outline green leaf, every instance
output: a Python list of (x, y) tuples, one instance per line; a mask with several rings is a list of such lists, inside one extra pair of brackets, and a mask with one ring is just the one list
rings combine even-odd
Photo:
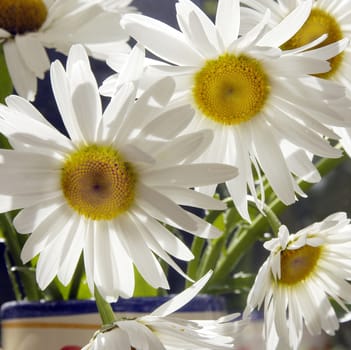
[(6, 97), (12, 93), (13, 91), (13, 87), (11, 78), (9, 74), (5, 60), (3, 49), (1, 44), (0, 46), (0, 103), (4, 103)]

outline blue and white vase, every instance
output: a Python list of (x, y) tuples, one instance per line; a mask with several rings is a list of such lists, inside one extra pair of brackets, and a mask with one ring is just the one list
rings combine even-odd
[[(94, 300), (74, 300), (70, 301), (40, 302), (8, 302), (2, 305), (1, 311), (2, 329), (2, 350), (77, 350), (89, 342), (95, 331), (100, 328), (100, 319)], [(178, 312), (177, 316), (189, 319), (215, 319), (226, 313), (226, 303), (224, 298), (205, 295), (199, 295)], [(137, 317), (149, 313), (169, 299), (168, 295), (160, 297), (153, 297), (125, 299), (121, 299), (112, 306), (118, 317)]]

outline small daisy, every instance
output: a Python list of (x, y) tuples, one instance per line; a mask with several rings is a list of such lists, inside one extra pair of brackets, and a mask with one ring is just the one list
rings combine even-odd
[(15, 89), (19, 95), (33, 101), (37, 90), (37, 78), (43, 79), (45, 72), (51, 67), (45, 48), (53, 48), (66, 54), (73, 43), (83, 43), (93, 57), (104, 59), (114, 51), (128, 51), (129, 47), (126, 42), (129, 37), (120, 26), (119, 21), (124, 8), (132, 1), (117, 1), (113, 7), (108, 0), (2, 0), (0, 4), (0, 43), (2, 42), (7, 66)]
[[(345, 38), (351, 39), (351, 15), (350, 11), (351, 1), (327, 0), (315, 0), (311, 11), (303, 25), (289, 40), (282, 45), (282, 48), (286, 50), (293, 49), (307, 44), (327, 33), (327, 38), (320, 43), (319, 48)], [(243, 9), (243, 16), (252, 22), (259, 21), (259, 17), (263, 15), (267, 7), (272, 11), (270, 23), (272, 27), (282, 21), (290, 13), (296, 10), (303, 0), (295, 0), (291, 1), (281, 0), (276, 1), (262, 0), (242, 0), (242, 3), (249, 7)], [(349, 44), (343, 52), (329, 60), (331, 68), (328, 72), (319, 74), (320, 77), (333, 80), (342, 84), (346, 87), (348, 96), (351, 98), (351, 47)], [(334, 130), (341, 138), (342, 145), (351, 157), (351, 128), (345, 128), (335, 127)]]
[(68, 133), (69, 138), (59, 132), (26, 100), (17, 96), (7, 97), (7, 106), (0, 105), (0, 131), (7, 136), (14, 150), (0, 150), (0, 212), (24, 208), (15, 218), (14, 225), (20, 233), (31, 233), (22, 250), (22, 260), (27, 262), (40, 253), (36, 270), (38, 285), (44, 290), (56, 275), (64, 285), (70, 282), (82, 250), (89, 288), (93, 292), (95, 284), (106, 300), (116, 300), (117, 296), (131, 297), (134, 289), (133, 263), (146, 281), (154, 287), (168, 288), (168, 281), (155, 254), (184, 276), (169, 254), (181, 260), (189, 260), (193, 258), (191, 251), (177, 238), (167, 230), (161, 222), (205, 238), (217, 237), (222, 233), (196, 216), (182, 209), (180, 205), (222, 210), (226, 208), (223, 203), (189, 188), (227, 180), (237, 174), (234, 167), (217, 164), (191, 163), (201, 154), (211, 141), (212, 133), (208, 131), (182, 136), (177, 135), (190, 121), (193, 113), (190, 108), (182, 107), (164, 111), (164, 107), (173, 93), (174, 83), (170, 77), (159, 81), (135, 101), (136, 86), (132, 83), (124, 84), (103, 113), (97, 84), (90, 67), (87, 55), (83, 47), (77, 44), (69, 51), (66, 72), (60, 62), (54, 62), (51, 67), (51, 78), (54, 95)]
[(303, 333), (304, 325), (312, 336), (318, 334), (323, 330), (330, 335), (334, 335), (339, 326), (338, 318), (329, 299), (333, 299), (343, 308), (347, 311), (345, 303), (351, 303), (351, 286), (348, 282), (351, 278), (351, 261), (350, 257), (351, 241), (351, 227), (350, 222), (345, 213), (336, 213), (291, 235), (285, 226), (281, 226), (277, 237), (265, 243), (264, 247), (271, 252), (259, 271), (253, 286), (248, 296), (246, 313), (264, 304), (264, 332), (268, 349), (275, 349), (278, 343), (284, 348), (298, 349)]
[(112, 325), (96, 333), (94, 337), (89, 344), (85, 346), (82, 350), (128, 350), (132, 349), (141, 350), (145, 349), (160, 350), (173, 350), (177, 349), (188, 350), (218, 350), (233, 349), (240, 335), (240, 331), (246, 326), (246, 321), (233, 321), (240, 315), (234, 314), (222, 317), (217, 320), (187, 320), (172, 314), (192, 300), (206, 283), (211, 275), (211, 271), (202, 278), (187, 289), (156, 309), (151, 314), (134, 319), (122, 320), (117, 321)]
[(176, 5), (179, 31), (157, 20), (138, 14), (128, 14), (123, 17), (121, 23), (128, 33), (154, 54), (173, 65), (151, 66), (148, 74), (170, 75), (176, 80), (177, 94), (174, 103), (178, 105), (190, 105), (197, 111), (188, 130), (211, 129), (215, 132), (212, 146), (202, 155), (201, 160), (213, 160), (236, 165), (239, 169), (239, 176), (226, 183), (236, 206), (243, 217), (249, 219), (247, 200), (247, 186), (258, 204), (262, 205), (264, 198), (258, 199), (259, 193), (254, 180), (255, 172), (261, 182), (261, 172), (266, 175), (274, 191), (286, 205), (296, 201), (295, 192), (302, 194), (296, 183), (296, 177), (312, 182), (319, 181), (319, 175), (310, 160), (310, 154), (326, 157), (338, 157), (341, 153), (334, 149), (324, 140), (323, 136), (338, 138), (325, 124), (342, 125), (346, 124), (346, 115), (329, 107), (331, 100), (337, 99), (341, 110), (350, 104), (344, 97), (344, 89), (338, 85), (309, 75), (327, 72), (329, 68), (328, 58), (335, 56), (347, 45), (347, 39), (319, 51), (312, 50), (311, 57), (306, 57), (302, 49), (284, 53), (278, 47), (289, 39), (292, 31), (296, 32), (311, 9), (311, 1), (303, 1), (298, 12), (292, 12), (284, 23), (267, 32), (265, 27), (269, 21), (269, 12), (263, 17), (262, 21), (249, 32), (239, 37), (240, 21), (239, 0), (219, 0), (215, 24), (190, 0), (180, 0)]

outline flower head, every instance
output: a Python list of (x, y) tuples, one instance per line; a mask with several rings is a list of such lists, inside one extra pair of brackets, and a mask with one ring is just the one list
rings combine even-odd
[(84, 347), (83, 350), (107, 350), (115, 349), (124, 350), (137, 349), (170, 350), (181, 349), (188, 350), (192, 349), (199, 350), (219, 350), (232, 349), (237, 342), (240, 332), (248, 322), (244, 321), (234, 321), (239, 315), (235, 314), (224, 316), (217, 320), (187, 320), (178, 316), (173, 314), (195, 297), (211, 276), (211, 272), (209, 272), (193, 285), (159, 307), (150, 314), (133, 319), (118, 320), (112, 325), (107, 327), (101, 331), (97, 332), (89, 344)]
[(338, 319), (329, 298), (333, 299), (343, 308), (347, 310), (345, 303), (351, 303), (351, 286), (348, 282), (351, 278), (351, 261), (349, 255), (351, 244), (350, 238), (351, 232), (350, 222), (345, 213), (336, 213), (329, 216), (322, 221), (313, 224), (293, 234), (289, 234), (287, 226), (281, 226), (277, 237), (265, 243), (264, 247), (270, 251), (270, 255), (259, 270), (253, 286), (248, 296), (246, 312), (250, 311), (256, 307), (260, 308), (264, 303), (264, 331), (266, 339), (267, 349), (275, 349), (279, 341), (286, 348), (298, 349), (302, 337), (304, 324), (312, 335), (319, 334), (321, 330), (332, 336), (339, 327)]
[(122, 13), (127, 9), (131, 10), (127, 6), (131, 1), (118, 1), (112, 6), (108, 0), (3, 0), (0, 5), (0, 40), (3, 44), (6, 63), (16, 92), (29, 100), (34, 100), (37, 89), (37, 78), (43, 79), (45, 72), (51, 67), (45, 48), (53, 48), (66, 54), (72, 44), (79, 43), (84, 44), (92, 56), (99, 58), (105, 58), (113, 51), (123, 51), (127, 52), (129, 48), (127, 44), (128, 36), (120, 26), (119, 21)]
[[(226, 209), (223, 203), (189, 188), (225, 181), (237, 173), (234, 167), (217, 164), (192, 163), (204, 150), (211, 140), (211, 131), (204, 131), (183, 136), (177, 136), (193, 117), (191, 109), (183, 107), (164, 110), (174, 90), (174, 84), (171, 78), (163, 79), (150, 88), (135, 101), (136, 83), (124, 83), (103, 113), (96, 81), (91, 71), (86, 51), (79, 44), (70, 49), (66, 71), (58, 60), (51, 65), (51, 76), (53, 91), (69, 137), (60, 133), (27, 101), (17, 96), (7, 97), (7, 106), (0, 105), (0, 130), (9, 140), (14, 150), (0, 150), (0, 174), (1, 212), (24, 208), (15, 218), (14, 224), (19, 233), (31, 233), (22, 250), (22, 259), (27, 262), (38, 254), (37, 279), (40, 287), (44, 290), (56, 275), (65, 285), (70, 281), (82, 251), (89, 287), (92, 292), (95, 284), (105, 298), (115, 300), (118, 296), (131, 297), (134, 289), (133, 263), (146, 281), (154, 287), (168, 288), (167, 279), (155, 254), (183, 275), (182, 271), (168, 254), (183, 260), (192, 260), (192, 254), (182, 241), (169, 232), (163, 223), (205, 238), (218, 237), (220, 231), (178, 205), (184, 205), (212, 209)], [(175, 114), (179, 115), (177, 121), (173, 121)]]
[[(283, 50), (295, 49), (321, 37), (327, 35), (325, 39), (319, 43), (317, 47), (322, 47), (345, 38), (351, 39), (351, 31), (350, 26), (351, 22), (351, 18), (348, 13), (351, 1), (347, 1), (341, 2), (337, 0), (324, 1), (322, 0), (315, 0), (311, 10), (304, 23), (294, 34), (294, 35), (281, 46)], [(342, 84), (347, 90), (348, 97), (351, 97), (350, 63), (351, 61), (351, 47), (349, 44), (341, 53), (329, 59), (331, 69), (324, 73), (319, 74), (320, 77), (336, 81)], [(288, 3), (285, 1), (279, 0), (265, 2), (265, 8), (271, 9), (272, 15), (268, 25), (272, 27), (283, 21), (287, 15), (298, 8), (303, 0), (295, 0)], [(243, 8), (242, 12), (245, 19), (251, 18), (251, 22), (257, 22), (265, 10), (260, 1), (255, 0), (251, 1), (241, 1), (249, 6)], [(334, 127), (333, 129), (341, 138), (340, 142), (348, 154), (351, 155), (351, 129), (348, 127)], [(335, 108), (339, 108), (336, 104)]]
[(292, 36), (303, 23), (311, 8), (311, 1), (302, 1), (298, 12), (291, 12), (284, 22), (267, 31), (270, 14), (268, 10), (259, 23), (249, 31), (240, 35), (240, 13), (238, 0), (219, 0), (214, 24), (191, 0), (179, 0), (176, 5), (179, 31), (157, 20), (137, 14), (128, 14), (123, 17), (121, 23), (128, 33), (149, 50), (170, 64), (158, 64), (154, 61), (147, 71), (145, 81), (157, 76), (172, 75), (177, 83), (177, 93), (172, 100), (175, 105), (191, 105), (195, 110), (195, 116), (186, 131), (208, 128), (214, 130), (214, 141), (200, 159), (213, 160), (236, 165), (239, 169), (239, 175), (226, 183), (234, 202), (242, 216), (248, 219), (247, 195), (248, 189), (260, 205), (265, 198), (258, 198), (263, 191), (256, 189), (256, 174), (262, 186), (261, 175), (265, 174), (274, 191), (285, 204), (291, 204), (296, 200), (295, 193), (303, 194), (296, 183), (299, 178), (316, 183), (320, 178), (311, 161), (311, 154), (327, 157), (337, 157), (341, 154), (326, 142), (322, 135), (337, 139), (337, 135), (324, 125), (344, 125), (346, 121), (344, 114), (329, 107), (331, 101), (337, 99), (341, 110), (350, 106), (344, 95), (344, 89), (340, 86), (309, 75), (323, 73), (329, 70), (328, 59), (340, 53), (346, 46), (348, 40), (342, 40), (324, 49), (305, 51), (306, 47), (284, 52), (278, 47)]

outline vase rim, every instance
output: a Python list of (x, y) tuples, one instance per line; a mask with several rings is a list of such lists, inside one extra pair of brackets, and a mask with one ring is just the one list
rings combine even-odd
[[(83, 314), (96, 313), (97, 311), (95, 300), (91, 299), (85, 300), (46, 301), (12, 301), (6, 302), (1, 306), (0, 315), (0, 319), (5, 320), (16, 318), (20, 318), (41, 317), (44, 311), (47, 316), (61, 315), (62, 316), (78, 314)], [(126, 312), (131, 311), (139, 313), (150, 313), (159, 306), (171, 298), (173, 295), (144, 297), (136, 297), (128, 299), (121, 298), (116, 302), (111, 304), (115, 312)], [(221, 296), (200, 294), (190, 301), (189, 303), (179, 310), (179, 312), (199, 312), (205, 309), (208, 311), (225, 311), (227, 307), (225, 298)]]

